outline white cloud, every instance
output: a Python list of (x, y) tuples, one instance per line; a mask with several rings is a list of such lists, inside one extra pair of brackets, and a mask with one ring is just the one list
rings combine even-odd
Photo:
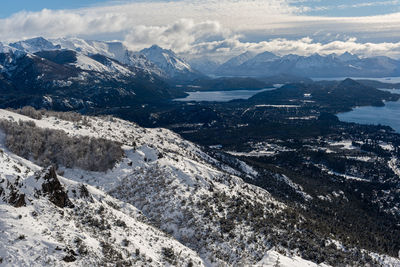
[(400, 42), (396, 42), (392, 43), (388, 42), (380, 43), (373, 43), (369, 42), (365, 43), (358, 42), (356, 38), (349, 38), (348, 40), (340, 41), (334, 41), (326, 43), (317, 42), (310, 38), (306, 37), (300, 39), (292, 40), (281, 38), (272, 39), (267, 41), (255, 42), (243, 42), (238, 39), (240, 38), (232, 37), (221, 41), (205, 42), (193, 45), (189, 51), (187, 51), (187, 57), (210, 56), (222, 58), (228, 58), (234, 55), (237, 55), (246, 51), (252, 51), (258, 53), (268, 51), (280, 55), (294, 54), (298, 55), (307, 56), (317, 53), (322, 55), (326, 55), (334, 53), (341, 54), (348, 52), (365, 57), (382, 56), (389, 56), (395, 58), (400, 58)]
[(218, 21), (208, 21), (196, 23), (192, 20), (186, 19), (180, 19), (180, 20), (170, 25), (162, 26), (143, 26), (134, 27), (125, 37), (126, 44), (134, 50), (138, 50), (153, 44), (157, 44), (163, 47), (172, 49), (178, 52), (190, 50), (193, 44), (200, 40), (211, 38), (222, 38), (229, 35), (230, 31), (222, 28)]
[[(73, 10), (43, 10), (39, 12), (22, 12), (5, 19), (0, 19), (0, 35), (3, 42), (38, 36), (51, 38), (75, 36), (91, 39), (123, 39), (132, 49), (139, 49), (155, 43), (182, 53), (229, 55), (239, 53), (247, 49), (257, 51), (267, 50), (280, 54), (294, 53), (303, 54), (341, 52), (348, 51), (365, 55), (384, 54), (399, 57), (399, 40), (393, 40), (393, 36), (400, 36), (400, 13), (387, 15), (364, 17), (346, 17), (342, 18), (309, 16), (301, 15), (305, 8), (292, 6), (293, 0), (229, 0), (161, 1), (138, 2)], [(356, 41), (347, 37), (357, 37), (360, 41)], [(382, 42), (391, 38), (391, 42)]]
[(66, 35), (80, 35), (103, 34), (128, 31), (138, 25), (155, 26), (161, 27), (175, 22), (180, 19), (191, 19), (198, 22), (203, 21), (219, 21), (227, 28), (235, 29), (239, 26), (251, 25), (260, 19), (267, 22), (278, 16), (287, 16), (295, 13), (298, 9), (289, 5), (283, 0), (271, 0), (267, 1), (259, 0), (208, 0), (204, 1), (161, 1), (139, 2), (117, 5), (95, 7), (82, 9), (53, 11), (45, 9), (39, 12), (20, 12), (8, 18), (0, 20), (0, 35), (4, 39), (19, 39), (23, 37), (30, 37), (40, 35), (51, 37), (58, 37)]

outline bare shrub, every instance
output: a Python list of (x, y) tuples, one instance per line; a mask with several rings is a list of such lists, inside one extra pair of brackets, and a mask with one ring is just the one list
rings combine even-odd
[(20, 109), (15, 109), (17, 110), (12, 109), (12, 111), (28, 117), (33, 118), (31, 119), (41, 120), (45, 111), (46, 110), (37, 110), (34, 108), (30, 106), (26, 106)]
[(70, 137), (65, 132), (60, 130), (42, 129), (29, 122), (21, 122), (17, 123), (4, 120), (0, 122), (0, 126), (6, 134), (6, 146), (14, 153), (27, 159), (32, 159), (41, 166), (55, 165), (57, 166), (61, 165), (70, 168), (77, 167), (85, 170), (94, 171), (106, 171), (114, 167), (114, 165), (125, 155), (120, 144), (109, 140), (86, 137)]
[(50, 117), (55, 117), (61, 120), (76, 122), (82, 121), (84, 117), (80, 114), (76, 112), (59, 112), (42, 109), (38, 110), (30, 106), (26, 106), (20, 109), (8, 109), (11, 111), (29, 117), (33, 119), (40, 120), (45, 116)]

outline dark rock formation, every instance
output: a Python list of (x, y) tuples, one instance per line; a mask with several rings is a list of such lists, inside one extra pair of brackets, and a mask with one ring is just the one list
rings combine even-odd
[(67, 207), (71, 208), (75, 206), (73, 204), (68, 197), (68, 196), (63, 187), (59, 181), (57, 177), (56, 171), (54, 167), (49, 167), (39, 179), (43, 179), (44, 181), (42, 185), (42, 191), (44, 195), (48, 196), (49, 199), (52, 203), (61, 208)]

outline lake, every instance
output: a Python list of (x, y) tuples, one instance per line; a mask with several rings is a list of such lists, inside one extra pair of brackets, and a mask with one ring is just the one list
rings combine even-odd
[[(374, 107), (370, 106), (353, 108), (353, 111), (337, 114), (337, 115), (341, 121), (349, 122), (353, 122), (361, 124), (370, 124), (379, 125), (377, 124), (386, 125), (392, 127), (396, 132), (400, 133), (400, 101), (395, 102), (385, 102), (385, 107)], [(380, 89), (394, 93), (400, 93), (400, 90), (392, 89)]]
[(220, 91), (206, 91), (186, 92), (189, 94), (187, 97), (183, 98), (174, 99), (174, 101), (194, 101), (199, 102), (203, 101), (216, 102), (226, 102), (237, 99), (248, 99), (256, 94), (265, 91), (269, 91), (277, 89), (275, 88), (264, 88), (266, 89), (252, 90), (242, 90)]

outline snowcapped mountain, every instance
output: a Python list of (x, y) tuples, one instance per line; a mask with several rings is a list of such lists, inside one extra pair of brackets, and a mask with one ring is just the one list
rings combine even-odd
[[(290, 75), (320, 78), (339, 77), (387, 77), (400, 75), (400, 61), (385, 57), (362, 58), (347, 52), (340, 55), (334, 54), (322, 56), (316, 53), (310, 56), (287, 55), (280, 57), (267, 51), (259, 54), (255, 54), (251, 52), (246, 52), (223, 63), (204, 57), (191, 58), (190, 62), (207, 74), (219, 76), (240, 76), (263, 77), (285, 74)], [(32, 54), (45, 51), (71, 50), (88, 57), (96, 55), (101, 55), (117, 61), (121, 64), (134, 68), (149, 75), (158, 76), (166, 80), (178, 82), (186, 82), (205, 77), (202, 73), (193, 68), (189, 63), (170, 50), (164, 49), (156, 45), (138, 52), (132, 51), (121, 42), (115, 41), (110, 42), (85, 40), (77, 38), (63, 38), (48, 40), (38, 37), (12, 43), (8, 45), (0, 44), (0, 53), (28, 53)]]
[(127, 50), (125, 46), (120, 42), (107, 42), (99, 41), (85, 40), (77, 38), (61, 38), (57, 39), (51, 39), (52, 43), (58, 44), (64, 49), (76, 51), (88, 55), (100, 54), (114, 59), (119, 60), (123, 59)]
[(341, 55), (334, 54), (323, 56), (316, 54), (309, 56), (287, 55), (279, 57), (269, 52), (264, 52), (253, 57), (243, 62), (239, 60), (242, 56), (246, 59), (246, 55), (240, 55), (239, 58), (234, 58), (219, 67), (216, 72), (217, 75), (234, 76), (249, 76), (264, 77), (282, 74), (309, 77), (322, 77), (326, 78), (331, 77), (374, 77), (397, 76), (400, 74), (400, 62), (391, 58), (385, 57), (360, 58), (356, 55), (351, 54), (347, 52)]
[(191, 66), (193, 68), (197, 70), (206, 75), (214, 75), (219, 66), (224, 63), (223, 59), (206, 56), (194, 57), (191, 56), (186, 54), (187, 55), (184, 55), (186, 60)]
[(55, 45), (49, 41), (41, 37), (36, 37), (38, 38), (34, 38), (16, 42), (12, 43), (8, 44), (12, 47), (16, 48), (16, 49), (28, 52), (33, 53), (41, 51), (50, 50), (56, 50), (61, 49), (61, 45)]
[(109, 42), (99, 41), (85, 40), (77, 38), (62, 38), (58, 39), (53, 39), (52, 42), (59, 44), (62, 48), (72, 50), (89, 56), (99, 54), (116, 60), (126, 65), (140, 69), (151, 74), (157, 75), (161, 77), (165, 76), (163, 72), (157, 65), (150, 61), (144, 56), (134, 52), (130, 50), (121, 42)]
[(148, 59), (159, 67), (166, 75), (169, 78), (177, 80), (192, 80), (197, 78), (204, 77), (201, 73), (191, 67), (189, 63), (179, 57), (171, 50), (164, 49), (156, 45), (154, 45), (149, 48), (143, 49), (139, 53), (144, 55)]
[[(146, 129), (129, 122), (109, 117), (87, 117), (60, 113), (26, 110), (21, 112), (31, 117), (0, 109), (0, 226), (0, 262), (8, 266), (24, 265), (59, 266), (139, 265), (154, 266), (274, 266), (277, 262), (285, 266), (329, 266), (318, 260), (319, 264), (302, 259), (323, 251), (331, 260), (342, 259), (358, 256), (355, 260), (362, 260), (369, 252), (356, 250), (357, 254), (352, 254), (355, 248), (347, 248), (335, 240), (322, 238), (301, 230), (301, 225), (308, 222), (301, 209), (294, 211), (275, 199), (264, 189), (245, 183), (241, 177), (254, 178), (259, 173), (238, 159), (231, 167), (203, 152), (201, 148), (164, 129)], [(123, 150), (123, 154), (110, 170), (101, 172), (86, 162), (92, 160), (85, 157), (85, 153), (91, 154), (91, 146), (78, 146), (80, 153), (74, 153), (74, 145), (85, 140), (106, 144), (105, 149), (118, 145)], [(382, 255), (377, 255), (383, 263), (399, 264), (398, 260)], [(71, 164), (68, 168), (60, 163), (58, 170), (47, 165), (68, 160)], [(113, 153), (100, 153), (100, 160)], [(75, 155), (83, 160), (73, 160), (67, 155)], [(58, 145), (63, 145), (63, 150), (54, 150)], [(36, 149), (42, 143), (46, 150)], [(75, 164), (88, 167), (78, 168)], [(49, 138), (41, 138), (45, 133)], [(46, 147), (51, 141), (52, 147)]]
[(152, 75), (156, 75), (168, 79), (172, 78), (191, 79), (199, 76), (199, 73), (192, 69), (188, 63), (178, 57), (175, 53), (170, 50), (164, 50), (157, 46), (145, 49), (138, 53), (130, 50), (121, 42), (113, 41), (109, 42), (103, 41), (85, 40), (77, 38), (62, 38), (49, 40), (39, 37), (10, 44), (10, 46), (22, 51), (33, 53), (44, 51), (65, 49), (75, 51), (80, 54), (87, 56), (100, 55), (113, 59), (131, 67), (137, 68)]
[(166, 79), (176, 79), (189, 80), (194, 78), (201, 77), (200, 73), (192, 69), (190, 65), (182, 59), (177, 56), (173, 51), (163, 49), (157, 46), (152, 46), (151, 48), (145, 49), (139, 52), (130, 51), (122, 42), (109, 42), (85, 40), (77, 38), (62, 38), (53, 40), (51, 41), (58, 44), (63, 48), (76, 51), (91, 56), (91, 55), (100, 54), (118, 61), (129, 66), (141, 69), (149, 73), (157, 75)]
[(360, 59), (357, 55), (349, 53), (350, 52), (346, 52), (342, 54), (337, 56), (341, 61), (346, 62), (354, 60), (358, 60)]
[(157, 101), (174, 97), (175, 95), (169, 91), (169, 86), (157, 76), (142, 69), (129, 66), (111, 58), (101, 55), (88, 55), (70, 50), (49, 50), (32, 53), (12, 48), (6, 53), (0, 53), (0, 85), (2, 102), (9, 106), (32, 105), (38, 107), (65, 109), (76, 109), (89, 108), (97, 106), (111, 105), (118, 103), (130, 104), (145, 101)]
[(242, 54), (229, 60), (217, 69), (217, 75), (230, 75), (230, 73), (237, 72), (239, 76), (242, 69), (244, 69), (250, 73), (257, 72), (261, 68), (263, 68), (263, 64), (266, 64), (278, 58), (277, 56), (272, 53), (268, 52), (264, 52), (259, 54), (255, 54), (250, 52), (246, 52)]
[(228, 73), (233, 69), (241, 65), (245, 62), (255, 57), (256, 55), (257, 54), (249, 51), (246, 52), (241, 54), (237, 56), (230, 59), (224, 63), (222, 64), (217, 68), (215, 70), (216, 73), (221, 74)]
[(234, 67), (238, 66), (251, 59), (255, 57), (256, 55), (256, 53), (248, 51), (244, 53), (232, 58), (223, 64), (224, 66), (225, 64), (226, 68), (230, 67)]
[[(256, 65), (261, 64), (266, 62), (270, 62), (278, 58), (279, 57), (270, 52), (266, 51), (266, 52), (261, 53), (243, 62), (242, 64), (249, 65)], [(250, 55), (246, 55), (243, 57), (251, 56), (251, 54)]]

